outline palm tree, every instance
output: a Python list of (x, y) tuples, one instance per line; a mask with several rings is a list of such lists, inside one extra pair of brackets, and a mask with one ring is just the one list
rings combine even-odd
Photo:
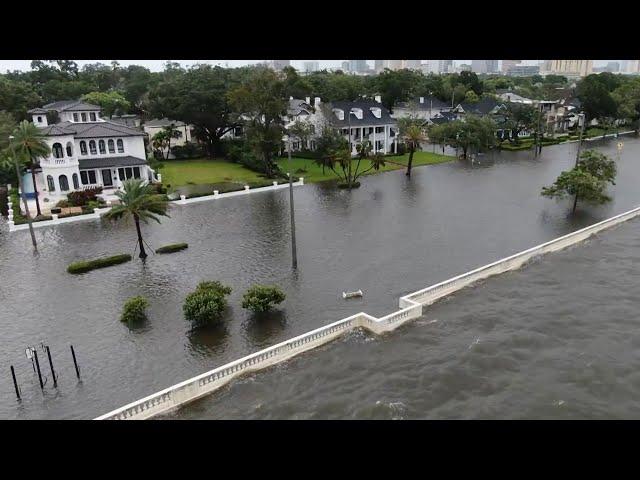
[(140, 220), (147, 224), (150, 218), (160, 223), (159, 215), (169, 217), (166, 212), (168, 205), (166, 198), (162, 195), (155, 194), (149, 185), (145, 185), (143, 181), (138, 179), (130, 179), (123, 182), (123, 190), (115, 193), (120, 201), (120, 205), (115, 205), (105, 216), (110, 219), (117, 220), (130, 216), (133, 217), (136, 227), (140, 251), (139, 258), (144, 259), (147, 257), (141, 233), (140, 224)]
[(38, 128), (33, 124), (25, 120), (18, 125), (14, 133), (14, 138), (13, 142), (16, 153), (28, 161), (27, 167), (30, 168), (35, 196), (37, 213), (37, 217), (41, 215), (41, 210), (39, 202), (38, 193), (36, 182), (35, 170), (39, 163), (39, 158), (48, 156), (50, 152), (50, 148), (44, 139)]
[(421, 148), (421, 143), (426, 141), (426, 137), (424, 129), (417, 121), (413, 121), (409, 120), (399, 122), (400, 132), (401, 137), (403, 138), (409, 149), (409, 156), (406, 174), (410, 178), (414, 153), (416, 150)]

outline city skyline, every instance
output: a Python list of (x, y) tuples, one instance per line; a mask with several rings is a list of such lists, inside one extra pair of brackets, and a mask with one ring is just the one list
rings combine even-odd
[[(215, 65), (233, 67), (262, 63), (270, 60), (117, 60), (120, 65), (124, 67), (131, 65), (139, 65), (147, 67), (152, 71), (163, 71), (166, 61), (176, 62), (186, 67), (192, 65), (200, 63)], [(304, 66), (305, 62), (317, 62), (320, 70), (325, 69), (333, 69), (342, 68), (342, 63), (350, 60), (290, 60), (291, 66), (295, 67), (298, 71), (304, 71)], [(0, 60), (0, 73), (4, 73), (15, 70), (26, 71), (30, 70), (30, 64), (32, 60)], [(80, 67), (87, 64), (101, 63), (110, 64), (113, 60), (100, 59), (102, 60), (75, 60)], [(624, 60), (593, 60), (594, 67), (604, 67), (610, 62), (624, 62)], [(522, 60), (521, 65), (537, 65), (543, 60)], [(465, 64), (471, 64), (472, 60), (453, 60), (456, 65)], [(374, 67), (375, 60), (365, 60), (372, 70)], [(429, 60), (421, 60), (422, 63)]]

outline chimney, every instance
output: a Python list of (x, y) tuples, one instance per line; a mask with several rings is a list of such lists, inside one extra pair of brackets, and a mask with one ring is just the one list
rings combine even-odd
[(311, 105), (311, 99), (308, 95), (305, 99), (306, 103), (310, 105)]
[(314, 100), (314, 107), (318, 108), (317, 107), (319, 106), (321, 102), (321, 98), (319, 97), (315, 97)]
[(381, 97), (380, 95), (376, 95), (375, 97), (375, 101), (378, 103), (381, 103)]
[(424, 104), (424, 97), (419, 97), (419, 100), (420, 104)]
[(293, 100), (295, 98), (292, 96), (290, 96), (289, 100)]

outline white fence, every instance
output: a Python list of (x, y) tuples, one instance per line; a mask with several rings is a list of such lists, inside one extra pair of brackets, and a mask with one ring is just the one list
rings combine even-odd
[(429, 305), (437, 300), (478, 281), (503, 272), (517, 269), (536, 256), (562, 249), (579, 242), (600, 231), (611, 227), (640, 215), (640, 207), (634, 209), (574, 232), (429, 287), (404, 296), (399, 299), (400, 310), (381, 318), (377, 318), (362, 312), (309, 332), (247, 356), (185, 381), (96, 418), (98, 420), (145, 419), (168, 412), (216, 390), (238, 376), (265, 368), (286, 360), (301, 353), (327, 343), (355, 328), (365, 328), (377, 334), (390, 331), (411, 320), (422, 316), (424, 305)]

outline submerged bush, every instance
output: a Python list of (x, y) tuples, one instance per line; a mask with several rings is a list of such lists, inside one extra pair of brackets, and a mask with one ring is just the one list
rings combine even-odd
[(128, 254), (122, 254), (109, 257), (105, 257), (93, 260), (75, 262), (69, 265), (67, 269), (68, 273), (74, 274), (87, 272), (96, 269), (102, 268), (127, 262), (133, 258)]
[(256, 285), (247, 290), (243, 297), (242, 308), (249, 309), (256, 313), (269, 311), (276, 305), (284, 301), (286, 297), (284, 293), (279, 287), (275, 286)]
[(121, 317), (121, 322), (131, 322), (142, 321), (146, 319), (146, 309), (149, 305), (148, 300), (144, 297), (140, 296), (136, 296), (128, 299), (125, 303), (123, 307), (123, 311)]
[(210, 323), (218, 320), (227, 306), (227, 302), (225, 296), (231, 294), (231, 288), (222, 284), (218, 281), (206, 281), (199, 284), (194, 292), (191, 293), (187, 296), (183, 305), (183, 311), (186, 319), (196, 324), (200, 325)]
[(175, 244), (171, 244), (164, 246), (161, 247), (156, 250), (156, 253), (160, 254), (171, 253), (183, 250), (189, 247), (187, 243), (177, 243)]

